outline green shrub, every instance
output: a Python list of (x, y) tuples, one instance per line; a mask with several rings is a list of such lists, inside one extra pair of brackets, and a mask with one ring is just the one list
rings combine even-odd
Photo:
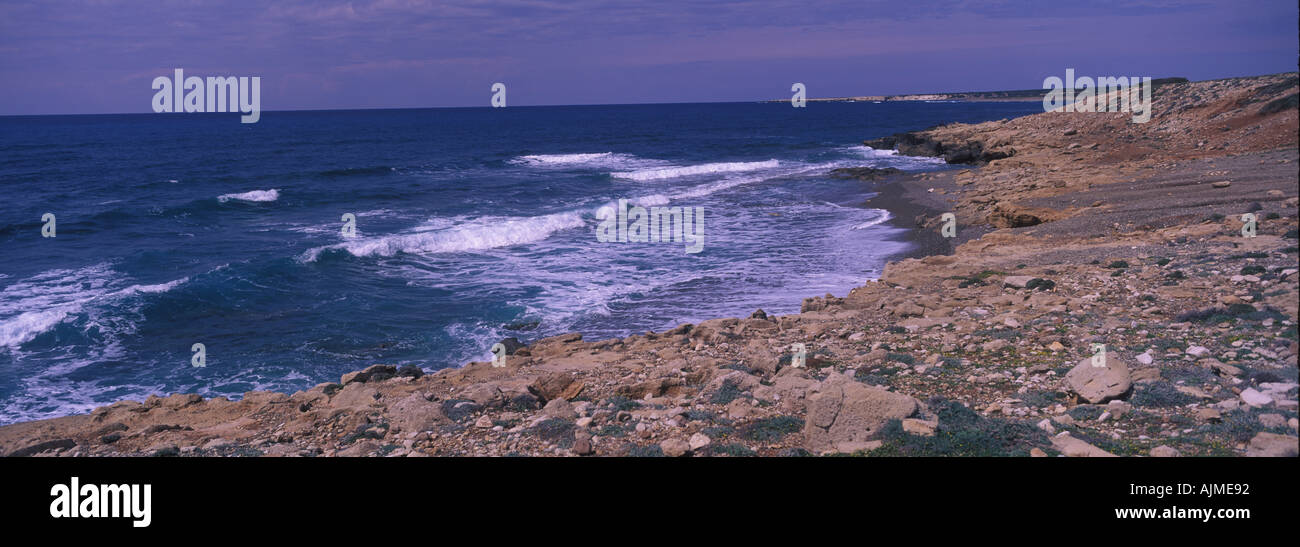
[(562, 448), (567, 448), (571, 447), (574, 441), (574, 431), (576, 427), (574, 423), (558, 418), (551, 418), (539, 423), (528, 430), (532, 434), (539, 439), (556, 445)]
[(804, 420), (791, 416), (777, 416), (756, 421), (740, 428), (738, 434), (741, 438), (753, 441), (768, 442), (779, 440), (788, 434), (802, 430), (804, 426)]
[(758, 453), (742, 444), (734, 443), (719, 445), (711, 445), (708, 449), (709, 455), (714, 456), (747, 457), (753, 457), (758, 456)]
[(663, 457), (664, 455), (660, 446), (655, 444), (643, 446), (635, 445), (629, 448), (628, 456), (640, 458), (655, 457)]
[(934, 398), (927, 402), (928, 407), (934, 410), (939, 419), (939, 425), (932, 437), (913, 435), (903, 431), (900, 420), (892, 420), (882, 431), (883, 446), (865, 454), (869, 456), (968, 456), (981, 457), (1004, 456), (1027, 456), (1030, 449), (1034, 447), (1049, 448), (1050, 442), (1045, 432), (1026, 422), (988, 418), (982, 416), (960, 403), (940, 398)]
[(606, 399), (606, 404), (610, 405), (617, 411), (630, 411), (641, 407), (642, 403), (620, 395), (615, 395)]
[(1183, 406), (1197, 401), (1196, 397), (1178, 391), (1173, 384), (1163, 381), (1156, 381), (1137, 387), (1129, 401), (1135, 406), (1162, 408)]
[(726, 380), (720, 388), (713, 395), (709, 401), (713, 404), (718, 404), (723, 405), (728, 404), (741, 396), (743, 392), (737, 384), (730, 380)]

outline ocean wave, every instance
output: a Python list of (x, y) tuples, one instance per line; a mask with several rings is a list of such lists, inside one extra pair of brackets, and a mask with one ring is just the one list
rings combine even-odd
[(585, 222), (580, 212), (565, 212), (532, 217), (485, 217), (431, 229), (427, 226), (416, 227), (412, 232), (364, 238), (353, 241), (310, 249), (300, 256), (301, 261), (310, 262), (316, 261), (323, 251), (340, 250), (359, 257), (372, 256), (392, 256), (398, 253), (440, 253), (476, 251), (535, 242), (545, 239), (557, 231), (584, 226)]
[[(523, 155), (509, 161), (513, 163), (532, 165), (562, 165), (587, 164), (595, 162), (603, 163), (610, 159), (614, 159), (616, 155), (612, 152), (597, 153), (554, 154), (546, 155)], [(620, 154), (617, 157), (630, 158), (633, 156)]]
[(912, 156), (901, 155), (896, 149), (884, 150), (862, 145), (856, 145), (843, 148), (846, 152), (862, 156), (868, 159), (882, 160), (886, 165), (906, 169), (910, 167), (923, 167), (933, 165), (946, 165), (945, 159), (938, 157)]
[(122, 278), (106, 262), (74, 270), (64, 269), (51, 270), (12, 284), (0, 292), (0, 347), (17, 348), (68, 319), (85, 314), (92, 305), (102, 302), (113, 302), (133, 295), (163, 293), (187, 281), (183, 278), (160, 284), (134, 284), (123, 287)]
[(579, 168), (602, 169), (633, 169), (667, 165), (665, 161), (661, 160), (642, 158), (629, 154), (610, 152), (593, 153), (553, 154), (525, 155), (513, 158), (507, 163), (537, 168), (561, 168), (568, 169)]
[(613, 177), (639, 181), (661, 180), (688, 176), (720, 173), (741, 172), (775, 168), (781, 164), (777, 160), (772, 159), (767, 161), (749, 162), (731, 162), (711, 163), (689, 166), (667, 167), (615, 172), (611, 173)]
[(218, 200), (223, 203), (232, 200), (237, 200), (255, 202), (270, 202), (275, 201), (279, 198), (279, 193), (278, 189), (271, 189), (269, 190), (257, 190), (241, 193), (226, 194), (218, 196)]
[(860, 230), (881, 224), (893, 218), (893, 217), (888, 211), (881, 209), (870, 209), (869, 211), (876, 214), (872, 219), (855, 225), (850, 229), (854, 230)]
[(21, 345), (59, 324), (67, 317), (68, 313), (62, 310), (49, 310), (36, 312), (26, 312), (14, 317), (0, 321), (0, 346), (13, 348)]

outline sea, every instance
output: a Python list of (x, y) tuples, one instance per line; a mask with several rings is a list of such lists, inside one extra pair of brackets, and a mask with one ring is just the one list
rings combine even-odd
[[(886, 262), (910, 250), (907, 223), (892, 221), (891, 212), (862, 205), (876, 190), (870, 183), (827, 176), (838, 167), (893, 167), (909, 171), (950, 169), (941, 161), (868, 148), (862, 140), (947, 123), (1006, 119), (1042, 110), (1037, 103), (883, 102), (813, 103), (799, 109), (786, 102), (263, 112), (259, 123), (241, 124), (237, 114), (145, 114), (0, 117), (0, 424), (81, 413), (120, 400), (188, 392), (234, 398), (253, 390), (297, 391), (376, 363), (419, 366), (427, 372), (491, 359), (490, 347), (507, 336), (529, 341), (576, 330), (589, 340), (619, 337), (722, 317), (796, 313), (804, 297), (844, 293), (880, 275)], [(599, 241), (597, 212), (624, 199), (631, 206), (689, 207), (702, 212), (703, 247), (688, 253), (687, 243)]]

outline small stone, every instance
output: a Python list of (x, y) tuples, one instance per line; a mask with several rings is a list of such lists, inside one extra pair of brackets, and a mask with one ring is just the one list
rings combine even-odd
[(1193, 345), (1186, 348), (1186, 353), (1195, 356), (1200, 356), (1205, 354), (1210, 350), (1202, 346)]
[(1212, 408), (1202, 408), (1197, 411), (1197, 418), (1203, 421), (1210, 422), (1217, 422), (1221, 421), (1221, 413), (1218, 409)]
[(576, 438), (572, 448), (574, 453), (581, 456), (589, 455), (595, 452), (591, 439), (589, 435), (583, 435)]
[(1260, 407), (1265, 406), (1273, 402), (1273, 398), (1256, 390), (1253, 388), (1248, 388), (1240, 394), (1240, 399), (1248, 405), (1255, 407)]
[(1010, 343), (1002, 339), (995, 339), (981, 345), (981, 350), (985, 352), (995, 352), (1010, 346)]
[(924, 309), (916, 304), (911, 302), (904, 302), (896, 307), (893, 311), (894, 314), (900, 317), (919, 317), (924, 315)]
[(664, 455), (671, 457), (680, 457), (689, 453), (690, 447), (687, 442), (677, 438), (671, 438), (661, 442), (659, 446)]
[(1144, 365), (1148, 365), (1152, 364), (1154, 360), (1151, 354), (1148, 352), (1137, 355), (1136, 360), (1140, 363)]
[(1153, 457), (1179, 457), (1182, 455), (1178, 450), (1168, 446), (1160, 445), (1151, 449), (1150, 454)]
[(1296, 457), (1300, 451), (1300, 441), (1297, 437), (1270, 433), (1262, 432), (1252, 438), (1245, 454), (1251, 457)]
[(1008, 276), (1003, 279), (1004, 285), (1014, 288), (1025, 288), (1028, 283), (1034, 278), (1031, 276)]
[(493, 427), (493, 421), (488, 415), (483, 415), (478, 418), (475, 423), (475, 427), (483, 429), (489, 429)]
[(1211, 186), (1215, 188), (1225, 188), (1231, 185), (1231, 181), (1216, 181), (1212, 183), (1211, 182)]
[(1030, 457), (1046, 457), (1049, 455), (1039, 448), (1035, 447), (1030, 450)]
[(1051, 438), (1053, 447), (1068, 457), (1114, 457), (1114, 455), (1103, 450), (1086, 442), (1073, 437), (1066, 432)]
[(696, 451), (708, 446), (711, 444), (711, 440), (708, 436), (701, 433), (695, 433), (689, 438), (688, 444), (691, 451)]

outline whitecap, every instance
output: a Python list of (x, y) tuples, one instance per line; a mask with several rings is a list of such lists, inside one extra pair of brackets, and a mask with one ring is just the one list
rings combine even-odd
[(218, 196), (218, 200), (223, 203), (232, 200), (237, 200), (253, 202), (268, 202), (275, 201), (279, 198), (279, 193), (278, 189), (271, 189), (269, 190), (256, 190), (242, 193), (226, 194)]
[(747, 162), (729, 162), (711, 163), (689, 166), (683, 166), (652, 168), (630, 171), (622, 171), (610, 173), (613, 177), (639, 181), (659, 180), (698, 175), (703, 175), (719, 173), (742, 172), (775, 168), (781, 164), (776, 160), (772, 159), (767, 161)]
[[(532, 217), (483, 217), (471, 220), (461, 220), (448, 227), (431, 229), (427, 226), (417, 227), (410, 232), (365, 238), (333, 245), (309, 249), (299, 259), (308, 262), (315, 261), (323, 251), (330, 249), (341, 249), (355, 256), (392, 256), (398, 253), (439, 253), (476, 251), (536, 242), (547, 238), (557, 231), (584, 226), (585, 222), (580, 212), (565, 212)], [(430, 221), (437, 226), (446, 222)]]

